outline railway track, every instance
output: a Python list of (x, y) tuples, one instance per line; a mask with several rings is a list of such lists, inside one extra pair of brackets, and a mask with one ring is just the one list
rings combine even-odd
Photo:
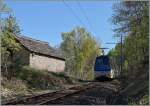
[[(1, 103), (4, 105), (18, 105), (16, 104), (23, 105), (21, 104), (26, 105), (43, 105), (51, 102), (56, 101), (63, 98), (68, 97), (75, 94), (82, 92), (84, 92), (89, 89), (91, 89), (97, 86), (105, 86), (103, 85), (107, 86), (107, 87), (112, 89), (113, 88), (113, 82), (111, 82), (112, 83), (111, 85), (110, 82), (109, 83), (107, 82), (90, 82), (88, 83), (83, 85), (72, 87), (68, 89), (58, 91), (49, 93), (42, 94), (30, 97), (22, 98), (24, 99), (18, 100), (10, 101), (6, 103)], [(114, 90), (115, 92), (115, 89)]]
[(90, 88), (94, 86), (95, 84), (94, 82), (94, 85), (91, 81), (90, 83), (79, 86), (72, 87), (68, 89), (57, 91), (48, 93), (40, 94), (39, 95), (26, 97), (19, 100), (14, 100), (4, 103), (1, 104), (4, 105), (11, 105), (22, 104), (27, 105), (32, 104), (30, 105), (34, 104), (38, 104), (41, 105), (47, 103), (45, 102), (51, 101), (67, 96), (71, 95), (76, 93)]
[(114, 99), (114, 97), (116, 97), (117, 96), (119, 92), (118, 93), (119, 89), (119, 85), (114, 81), (110, 81), (108, 82), (103, 82), (95, 83), (95, 85), (89, 89), (87, 89), (81, 92), (78, 92), (72, 95), (67, 96), (51, 101), (50, 101), (46, 103), (43, 104), (45, 105), (108, 105), (112, 104), (112, 103)]

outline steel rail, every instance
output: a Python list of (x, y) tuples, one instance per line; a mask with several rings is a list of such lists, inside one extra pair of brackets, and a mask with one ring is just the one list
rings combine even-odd
[(91, 87), (92, 86), (94, 86), (91, 81), (90, 83), (86, 84), (83, 86), (83, 85), (72, 87), (68, 89), (56, 91), (42, 94), (26, 97), (19, 100), (14, 100), (4, 103), (1, 104), (3, 105), (9, 105), (24, 104), (43, 104), (49, 101), (54, 100), (70, 95), (84, 90)]

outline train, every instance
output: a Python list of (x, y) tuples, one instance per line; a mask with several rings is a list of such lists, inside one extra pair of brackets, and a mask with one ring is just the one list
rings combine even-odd
[(101, 77), (106, 77), (112, 79), (113, 78), (112, 73), (111, 65), (110, 64), (109, 57), (106, 55), (100, 55), (102, 56), (97, 56), (95, 62), (94, 69), (95, 79), (97, 79)]

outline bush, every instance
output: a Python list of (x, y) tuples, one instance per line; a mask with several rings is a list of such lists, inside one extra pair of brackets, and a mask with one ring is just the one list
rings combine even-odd
[(43, 70), (43, 72), (40, 70), (36, 70), (33, 68), (27, 67), (29, 66), (25, 66), (21, 68), (20, 69), (17, 77), (25, 81), (27, 82), (25, 83), (27, 83), (29, 88), (36, 88), (41, 89), (45, 89), (49, 86), (47, 86), (45, 85), (49, 82), (45, 80), (47, 75), (46, 75), (44, 71), (46, 70)]
[(38, 70), (27, 66), (23, 66), (25, 67), (20, 68), (18, 72), (19, 72), (17, 76), (20, 79), (24, 80), (27, 84), (29, 88), (44, 89), (54, 89), (58, 87), (62, 87), (64, 85), (62, 84), (67, 84), (67, 83), (71, 84), (74, 82), (68, 77), (64, 75), (66, 74), (62, 73), (59, 73), (49, 72), (46, 70)]
[(6, 79), (8, 78), (3, 77), (1, 83), (2, 86), (1, 93), (2, 91), (1, 96), (5, 98), (6, 97), (18, 95), (21, 95), (27, 93), (27, 90), (26, 83), (21, 80), (15, 79), (17, 78), (13, 78), (10, 80)]

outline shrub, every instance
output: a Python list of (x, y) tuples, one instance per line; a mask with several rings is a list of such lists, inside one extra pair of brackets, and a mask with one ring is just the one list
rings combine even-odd
[(68, 83), (71, 84), (73, 83), (72, 79), (68, 78), (70, 77), (65, 76), (65, 74), (63, 73), (59, 73), (49, 72), (46, 70), (38, 70), (27, 66), (23, 66), (25, 67), (20, 68), (18, 72), (19, 72), (17, 76), (18, 78), (23, 80), (26, 81), (27, 84), (29, 88), (44, 89), (54, 89), (58, 87), (63, 87), (63, 83), (64, 84)]
[(6, 79), (8, 78), (3, 77), (1, 83), (2, 81), (1, 85), (2, 85), (1, 93), (2, 91), (1, 95), (2, 94), (1, 96), (5, 98), (6, 97), (18, 95), (21, 95), (27, 93), (27, 90), (26, 83), (21, 80), (19, 80), (13, 77), (11, 80)]

